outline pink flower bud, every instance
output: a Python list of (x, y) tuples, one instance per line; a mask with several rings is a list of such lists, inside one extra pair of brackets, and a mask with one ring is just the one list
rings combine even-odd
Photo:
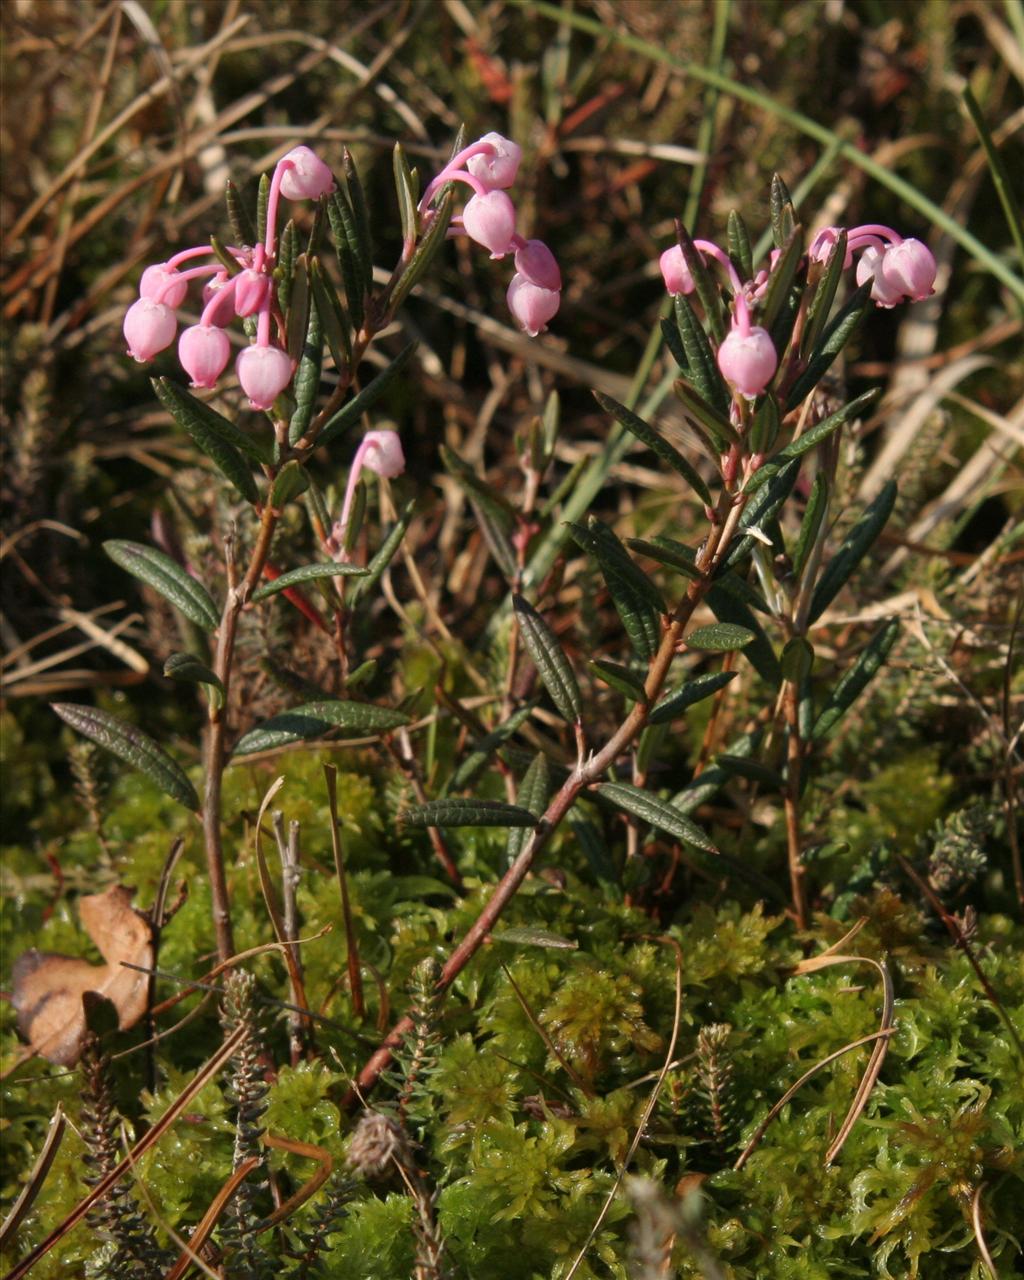
[(464, 231), (474, 240), (490, 250), (492, 259), (500, 259), (512, 250), (512, 238), (515, 233), (516, 212), (513, 203), (503, 191), (495, 189), (482, 194), (474, 195), (465, 206), (462, 214)]
[(689, 294), (694, 291), (695, 285), (686, 263), (680, 245), (674, 245), (661, 254), (659, 264), (666, 288), (670, 295)]
[(238, 379), (252, 406), (258, 409), (269, 409), (291, 380), (293, 369), (292, 361), (286, 352), (277, 347), (254, 345), (246, 348), (239, 355), (236, 362), (236, 372)]
[(149, 266), (142, 275), (139, 288), (140, 297), (153, 299), (173, 309), (181, 305), (187, 293), (188, 282), (181, 279), (177, 270), (161, 263)]
[(241, 317), (249, 316), (259, 311), (266, 301), (270, 286), (269, 276), (248, 267), (235, 278), (234, 301), (234, 313)]
[[(834, 226), (830, 226), (822, 229), (815, 237), (811, 243), (808, 252), (809, 259), (814, 262), (825, 263), (829, 256), (842, 228)], [(853, 257), (853, 251), (848, 244), (844, 261), (843, 268), (847, 269), (852, 265)]]
[(467, 171), (489, 190), (509, 188), (515, 181), (521, 161), (522, 151), (518, 144), (495, 132), (490, 132), (478, 141), (493, 145), (494, 151), (490, 153), (482, 153), (471, 157), (466, 163)]
[(884, 280), (886, 287), (893, 290), (897, 289), (910, 300), (919, 301), (934, 294), (934, 283), (937, 269), (935, 259), (927, 247), (917, 239), (909, 238), (887, 248), (882, 256), (880, 273)]
[(228, 283), (229, 277), (226, 270), (221, 270), (203, 285), (202, 298), (204, 305), (209, 303), (214, 296)]
[(544, 242), (536, 239), (527, 240), (523, 247), (516, 250), (514, 259), (516, 271), (532, 284), (546, 290), (559, 291), (562, 287), (561, 273), (554, 255)]
[(123, 321), (123, 331), (131, 356), (138, 362), (147, 362), (171, 344), (177, 331), (177, 318), (171, 307), (148, 298), (139, 298), (128, 310)]
[(292, 164), (282, 172), (280, 186), (280, 191), (288, 200), (315, 199), (334, 190), (333, 177), (329, 168), (311, 149), (305, 146), (299, 146), (286, 153), (281, 163), (288, 161)]
[(881, 270), (884, 254), (876, 247), (870, 245), (865, 247), (858, 262), (855, 275), (858, 286), (862, 285), (871, 280), (872, 284), (870, 295), (877, 305), (884, 308), (892, 308), (904, 299), (903, 289), (898, 285), (893, 285), (886, 279)]
[(371, 430), (364, 435), (363, 442), (364, 450), (362, 460), (363, 466), (386, 478), (393, 478), (403, 473), (405, 469), (405, 459), (400, 440), (397, 432), (388, 430)]
[(524, 276), (517, 273), (513, 276), (507, 291), (507, 304), (512, 315), (520, 327), (531, 337), (536, 336), (546, 328), (548, 323), (560, 309), (560, 292), (534, 284)]
[(717, 359), (719, 369), (727, 381), (746, 398), (754, 398), (764, 390), (774, 375), (778, 362), (774, 346), (767, 330), (758, 326), (751, 326), (748, 333), (744, 334), (737, 328), (731, 329), (719, 348)]
[(230, 341), (222, 329), (210, 324), (198, 324), (187, 329), (182, 333), (178, 347), (179, 362), (189, 375), (193, 387), (212, 388), (224, 370), (230, 357), (231, 349)]

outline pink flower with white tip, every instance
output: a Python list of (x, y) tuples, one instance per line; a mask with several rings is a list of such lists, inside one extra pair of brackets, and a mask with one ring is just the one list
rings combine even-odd
[(287, 200), (316, 199), (331, 192), (334, 188), (334, 180), (330, 169), (308, 146), (300, 145), (287, 153), (279, 163), (283, 171), (280, 185), (281, 193)]
[(287, 352), (268, 343), (257, 343), (242, 350), (236, 360), (236, 376), (252, 407), (261, 410), (268, 410), (291, 381), (294, 365)]
[(778, 365), (778, 358), (770, 336), (765, 329), (748, 323), (745, 332), (741, 325), (734, 326), (723, 340), (718, 352), (717, 361), (719, 369), (723, 376), (740, 394), (749, 399), (754, 399), (765, 390), (775, 373)]
[(670, 295), (675, 296), (680, 294), (687, 295), (694, 291), (695, 285), (679, 245), (674, 245), (662, 253), (659, 260), (659, 266), (666, 289)]
[(537, 285), (520, 273), (515, 273), (509, 285), (506, 299), (510, 311), (520, 328), (533, 338), (545, 330), (549, 321), (556, 315), (560, 305), (560, 292)]
[(517, 176), (523, 152), (518, 144), (492, 131), (478, 141), (491, 147), (489, 151), (480, 150), (468, 157), (466, 164), (467, 171), (488, 189), (500, 188), (506, 189), (512, 186)]
[(199, 388), (213, 388), (230, 359), (231, 343), (224, 330), (212, 324), (201, 323), (184, 330), (179, 340), (178, 349), (179, 361), (190, 377), (192, 386)]
[(405, 471), (405, 457), (397, 431), (371, 430), (365, 434), (355, 453), (349, 473), (341, 514), (332, 529), (328, 544), (335, 560), (341, 563), (347, 562), (348, 554), (344, 545), (356, 487), (363, 469), (367, 469), (382, 477), (392, 479)]
[(495, 189), (474, 195), (465, 206), (462, 217), (462, 226), (469, 237), (489, 250), (492, 259), (500, 259), (513, 250), (513, 239), (516, 229), (516, 212), (512, 201), (504, 191)]
[(177, 321), (173, 308), (147, 297), (138, 299), (127, 311), (123, 324), (123, 332), (132, 358), (139, 362), (147, 362), (173, 343), (177, 328)]

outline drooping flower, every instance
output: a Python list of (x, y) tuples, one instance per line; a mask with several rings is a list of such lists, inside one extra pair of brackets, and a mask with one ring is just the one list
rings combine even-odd
[(908, 238), (887, 248), (882, 257), (881, 272), (888, 288), (897, 289), (910, 301), (919, 301), (933, 295), (937, 268), (935, 260), (929, 249), (920, 241), (914, 238)]
[(178, 343), (178, 355), (181, 365), (189, 375), (193, 386), (199, 388), (213, 388), (226, 367), (231, 353), (231, 343), (223, 329), (212, 324), (202, 322), (183, 331)]
[(271, 282), (269, 276), (248, 267), (235, 277), (234, 306), (235, 314), (241, 317), (253, 315), (263, 307), (270, 289)]
[(519, 145), (494, 131), (482, 136), (475, 145), (489, 144), (492, 150), (480, 152), (469, 157), (466, 162), (467, 171), (488, 189), (506, 189), (515, 183), (521, 161), (522, 151)]
[(465, 231), (472, 239), (481, 244), (490, 251), (492, 259), (501, 259), (514, 248), (512, 242), (516, 227), (516, 210), (511, 200), (503, 190), (494, 189), (474, 196), (468, 201), (463, 211), (462, 224)]
[(549, 291), (560, 291), (562, 287), (561, 273), (557, 261), (549, 247), (540, 239), (529, 239), (516, 248), (514, 260), (517, 273), (532, 284)]
[(394, 478), (405, 471), (405, 459), (399, 436), (396, 431), (372, 430), (365, 434), (356, 451), (350, 469), (341, 512), (332, 529), (327, 545), (337, 562), (345, 563), (348, 558), (345, 541), (355, 493), (363, 468), (368, 469), (385, 478)]
[(146, 297), (138, 299), (128, 310), (123, 321), (123, 333), (128, 345), (129, 354), (138, 362), (146, 362), (173, 343), (177, 328), (177, 320), (174, 310), (169, 306)]
[(659, 258), (659, 266), (666, 288), (670, 295), (689, 294), (695, 290), (695, 284), (685, 261), (681, 247), (677, 244), (664, 251)]
[(863, 249), (857, 264), (855, 275), (856, 281), (859, 286), (871, 281), (870, 296), (880, 307), (890, 309), (905, 299), (901, 286), (889, 283), (882, 270), (883, 261), (886, 250), (869, 245)]
[(169, 267), (166, 263), (158, 263), (147, 267), (140, 280), (139, 293), (140, 297), (154, 299), (173, 309), (178, 308), (184, 300), (188, 287), (188, 280), (181, 278), (181, 274), (174, 268)]
[(293, 362), (286, 352), (275, 346), (256, 343), (242, 350), (236, 361), (236, 375), (253, 408), (264, 410), (270, 409), (277, 398), (290, 382), (293, 371)]
[(529, 336), (534, 337), (546, 329), (548, 323), (558, 312), (560, 305), (560, 292), (537, 285), (520, 273), (516, 273), (509, 284), (506, 299), (510, 312), (517, 323)]
[(330, 169), (308, 146), (300, 145), (289, 151), (279, 163), (282, 169), (280, 184), (281, 193), (289, 200), (316, 199), (334, 190), (334, 180)]
[(717, 358), (718, 366), (723, 376), (743, 396), (753, 399), (763, 392), (774, 375), (778, 364), (778, 358), (770, 336), (766, 330), (759, 326), (749, 326), (744, 333), (741, 326), (734, 326), (724, 339), (719, 349)]

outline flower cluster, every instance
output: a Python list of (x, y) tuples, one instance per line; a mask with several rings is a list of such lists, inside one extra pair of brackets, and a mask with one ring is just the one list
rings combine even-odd
[[(770, 272), (778, 261), (779, 251), (771, 253), (769, 271), (759, 271), (751, 281), (742, 282), (730, 257), (715, 243), (698, 239), (692, 243), (704, 259), (711, 258), (727, 272), (734, 295), (732, 327), (718, 349), (717, 362), (722, 375), (739, 394), (751, 400), (763, 392), (775, 375), (779, 359), (767, 329), (751, 323), (750, 307), (764, 296)], [(900, 302), (921, 300), (932, 294), (936, 271), (935, 259), (925, 245), (914, 238), (903, 239), (888, 227), (870, 224), (848, 231), (844, 269), (852, 266), (855, 253), (860, 253), (856, 271), (857, 285), (872, 281), (871, 296), (881, 307), (891, 307)], [(696, 287), (681, 247), (676, 244), (661, 254), (659, 266), (666, 288), (671, 295), (692, 293)], [(830, 227), (817, 234), (807, 253), (812, 262), (825, 263), (842, 229)]]
[(559, 310), (562, 279), (556, 259), (546, 244), (538, 239), (525, 240), (516, 230), (516, 209), (506, 190), (515, 182), (521, 159), (521, 147), (493, 131), (460, 151), (428, 185), (420, 202), (420, 213), (428, 213), (430, 202), (445, 184), (456, 180), (467, 184), (473, 191), (461, 214), (453, 217), (449, 234), (465, 234), (488, 249), (493, 260), (514, 254), (515, 271), (507, 291), (507, 303), (515, 321), (529, 336), (537, 336)]
[[(335, 185), (330, 169), (306, 146), (292, 149), (276, 166), (270, 184), (264, 242), (258, 245), (227, 248), (239, 270), (229, 273), (208, 245), (189, 248), (147, 268), (140, 281), (140, 297), (129, 309), (122, 324), (130, 355), (145, 363), (173, 343), (177, 332), (177, 309), (183, 304), (191, 280), (206, 279), (203, 292), (204, 307), (198, 323), (182, 331), (178, 344), (178, 356), (194, 387), (213, 388), (229, 362), (232, 347), (225, 329), (235, 317), (256, 317), (255, 341), (239, 353), (236, 363), (236, 376), (254, 408), (267, 410), (292, 379), (293, 363), (286, 351), (272, 340), (271, 327), (274, 304), (272, 273), (275, 264), (277, 212), (281, 195), (290, 200), (315, 199), (330, 192)], [(214, 261), (186, 268), (184, 264), (200, 258), (210, 258)]]

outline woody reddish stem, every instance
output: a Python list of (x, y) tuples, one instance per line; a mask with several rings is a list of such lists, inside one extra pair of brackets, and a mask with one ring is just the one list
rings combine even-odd
[(799, 695), (796, 683), (787, 680), (783, 692), (783, 710), (788, 730), (786, 790), (784, 800), (788, 858), (794, 918), (798, 929), (805, 929), (807, 925), (807, 911), (805, 873), (802, 858), (800, 816), (801, 771), (803, 754), (799, 729)]
[[(584, 789), (594, 784), (637, 737), (647, 722), (649, 710), (659, 697), (689, 619), (711, 584), (711, 576), (733, 539), (745, 502), (743, 495), (722, 492), (711, 529), (695, 565), (701, 576), (692, 580), (666, 628), (645, 680), (645, 700), (635, 703), (626, 719), (601, 750), (585, 761), (581, 760), (552, 800), (523, 849), (494, 890), (488, 902), (443, 967), (436, 989), (442, 993), (452, 984), (486, 940), (493, 927), (526, 878), (535, 861)], [(395, 1050), (413, 1027), (412, 1019), (402, 1018), (366, 1063), (342, 1104), (353, 1108), (387, 1068)]]

